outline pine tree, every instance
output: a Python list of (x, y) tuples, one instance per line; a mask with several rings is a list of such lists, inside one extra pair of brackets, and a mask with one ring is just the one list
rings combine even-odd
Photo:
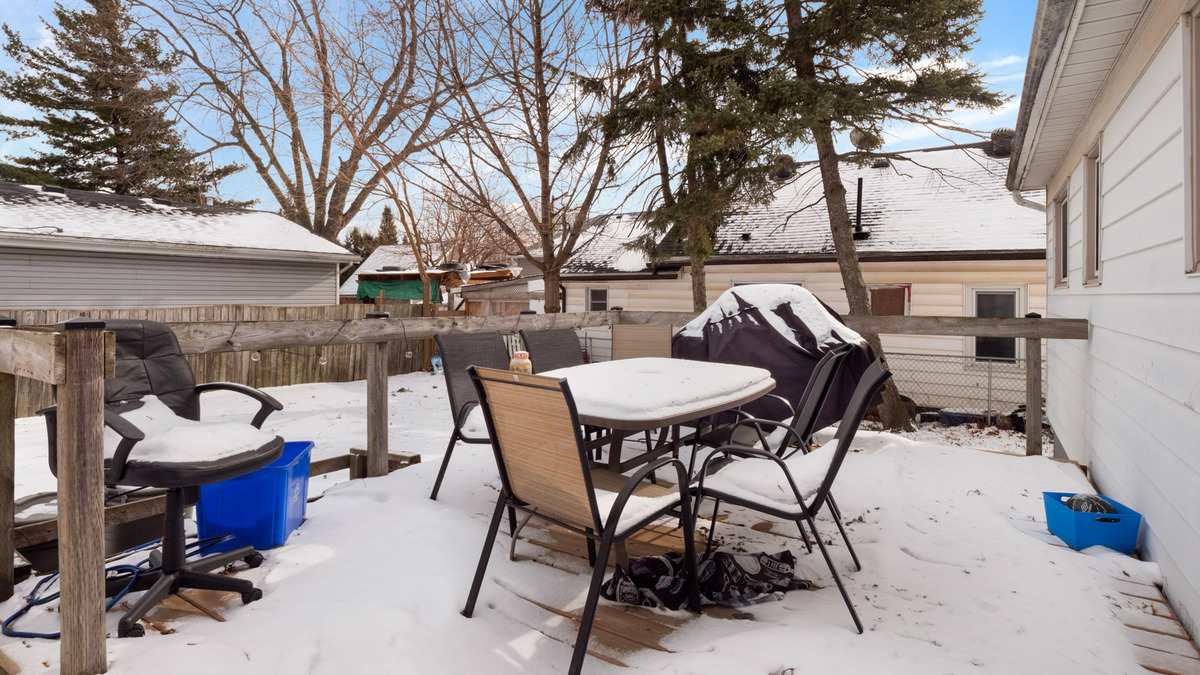
[[(4, 25), (6, 53), (19, 65), (14, 73), (0, 73), (0, 96), (31, 106), (38, 114), (25, 118), (0, 114), (0, 126), (11, 139), (28, 138), (40, 140), (46, 148), (0, 165), (0, 178), (48, 183), (76, 189), (108, 190), (118, 194), (163, 198), (199, 204), (221, 179), (241, 169), (236, 164), (210, 168), (189, 149), (168, 114), (175, 87), (161, 83), (180, 60), (175, 55), (164, 53), (154, 35), (137, 28), (125, 0), (88, 0), (85, 10), (69, 10), (58, 4), (53, 12), (57, 25), (44, 22), (52, 40), (44, 47), (29, 46), (11, 27)], [(224, 202), (224, 206), (244, 206), (253, 202)]]
[(770, 131), (776, 102), (763, 96), (771, 91), (763, 87), (761, 75), (750, 66), (757, 60), (758, 45), (751, 40), (727, 41), (722, 26), (747, 22), (742, 5), (715, 1), (670, 3), (659, 0), (608, 0), (598, 3), (600, 10), (620, 19), (636, 18), (644, 27), (643, 58), (633, 66), (641, 86), (604, 120), (627, 138), (641, 138), (657, 166), (657, 194), (649, 225), (651, 234), (638, 243), (655, 261), (662, 256), (658, 244), (660, 232), (672, 232), (690, 262), (694, 311), (702, 311), (707, 305), (705, 263), (714, 253), (718, 232), (731, 205), (766, 202), (771, 194), (769, 179), (780, 142)]

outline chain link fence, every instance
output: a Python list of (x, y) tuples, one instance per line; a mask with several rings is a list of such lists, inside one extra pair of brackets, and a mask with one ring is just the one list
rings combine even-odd
[[(923, 421), (941, 421), (951, 423), (976, 422), (1007, 425), (1008, 416), (1026, 403), (1026, 360), (1022, 358), (1007, 360), (978, 359), (973, 356), (900, 352), (888, 352), (888, 365), (902, 395), (912, 399)], [(612, 356), (612, 340), (609, 336), (589, 332), (579, 335), (580, 345), (588, 362), (609, 361)], [(519, 336), (505, 336), (510, 342), (510, 350), (521, 349)], [(1046, 389), (1046, 367), (1042, 360), (1042, 391)]]
[[(941, 411), (942, 422), (981, 421), (994, 424), (998, 418), (1004, 418), (1026, 403), (1026, 358), (1006, 360), (980, 359), (964, 355), (888, 352), (888, 363), (900, 392), (913, 400), (919, 411)], [(1046, 386), (1046, 367), (1043, 359), (1041, 371), (1043, 392)]]

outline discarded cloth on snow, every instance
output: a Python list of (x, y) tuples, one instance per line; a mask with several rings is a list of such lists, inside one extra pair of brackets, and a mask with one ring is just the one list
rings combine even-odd
[[(717, 552), (700, 555), (697, 560), (699, 592), (702, 604), (715, 604), (738, 607), (782, 599), (784, 591), (807, 589), (812, 582), (794, 577), (795, 557), (789, 550), (774, 554), (757, 553), (737, 554)], [(619, 566), (612, 577), (603, 584), (601, 592), (606, 599), (648, 607), (663, 606), (672, 610), (686, 608), (688, 604), (684, 559), (683, 553), (672, 552), (661, 556), (648, 556), (630, 559), (628, 573)]]

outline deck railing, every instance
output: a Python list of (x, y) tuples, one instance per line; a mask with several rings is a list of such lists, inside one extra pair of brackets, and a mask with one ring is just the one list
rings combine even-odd
[[(112, 376), (114, 358), (113, 337), (97, 320), (87, 320), (52, 333), (0, 328), (0, 560), (12, 560), (15, 447), (15, 396), (17, 375), (58, 385), (58, 459), (61, 616), (61, 674), (88, 675), (106, 671), (105, 626), (103, 611), (104, 528), (103, 481), (103, 380)], [(386, 365), (393, 342), (432, 338), (436, 334), (494, 331), (513, 334), (522, 329), (585, 328), (621, 323), (682, 325), (692, 318), (690, 313), (607, 311), (563, 314), (502, 316), (275, 321), (208, 321), (171, 324), (186, 354), (207, 354), (348, 344), (368, 345), (367, 390), (368, 476), (379, 476), (388, 472)], [(944, 317), (847, 317), (846, 324), (861, 332), (1008, 337), (1026, 339), (1026, 357), (1040, 365), (1042, 339), (1088, 339), (1086, 320), (1025, 318), (987, 319)], [(1041, 368), (1029, 368), (1028, 377), (1029, 428), (1041, 428)], [(10, 565), (0, 565), (0, 600), (12, 597), (13, 578)], [(1041, 454), (1041, 434), (1027, 434), (1027, 453)]]

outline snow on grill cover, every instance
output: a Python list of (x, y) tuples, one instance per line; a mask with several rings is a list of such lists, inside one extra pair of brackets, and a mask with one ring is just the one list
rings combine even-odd
[[(778, 385), (773, 392), (797, 405), (818, 362), (825, 353), (842, 344), (854, 345), (839, 367), (826, 402), (818, 415), (816, 428), (822, 428), (839, 420), (849, 402), (859, 378), (874, 359), (873, 352), (861, 336), (843, 324), (839, 315), (801, 286), (786, 284), (755, 284), (732, 288), (676, 334), (672, 342), (672, 355), (677, 358), (755, 366), (769, 370)], [(760, 399), (743, 406), (744, 411), (757, 417), (780, 420), (784, 412), (779, 404)]]

